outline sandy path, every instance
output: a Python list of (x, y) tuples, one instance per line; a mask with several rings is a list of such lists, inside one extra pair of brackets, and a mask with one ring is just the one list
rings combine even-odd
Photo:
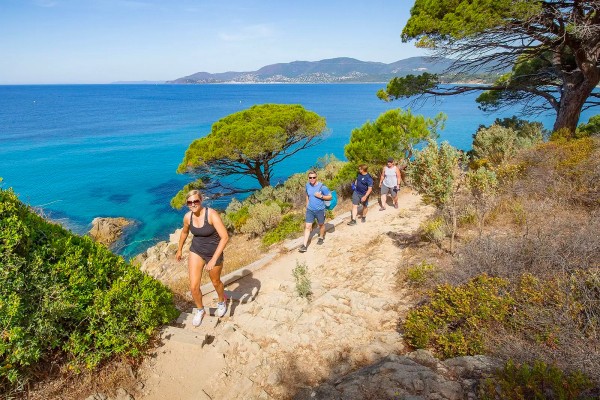
[[(152, 400), (181, 399), (276, 399), (293, 397), (299, 390), (326, 380), (334, 380), (359, 367), (376, 361), (388, 354), (402, 352), (403, 346), (397, 327), (399, 315), (407, 306), (406, 293), (396, 287), (396, 272), (402, 257), (401, 250), (386, 233), (414, 232), (432, 210), (422, 205), (418, 196), (405, 189), (400, 195), (400, 209), (389, 208), (381, 213), (376, 205), (369, 210), (366, 222), (351, 226), (342, 223), (326, 234), (325, 245), (318, 246), (315, 239), (305, 254), (294, 250), (283, 253), (258, 271), (226, 288), (235, 293), (259, 292), (254, 301), (244, 303), (232, 302), (232, 313), (220, 320), (208, 315), (199, 329), (191, 327), (189, 315), (183, 315), (179, 326), (168, 328), (163, 334), (163, 343), (144, 362), (140, 370), (143, 387), (134, 398)], [(292, 271), (298, 263), (305, 263), (310, 273), (313, 295), (310, 302), (297, 296)], [(215, 294), (208, 294), (205, 304), (213, 304)]]

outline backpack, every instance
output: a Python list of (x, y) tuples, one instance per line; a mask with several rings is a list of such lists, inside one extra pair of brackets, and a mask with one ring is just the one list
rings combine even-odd
[[(325, 208), (328, 210), (333, 210), (334, 208), (337, 204), (337, 194), (335, 190), (334, 190), (330, 192), (332, 197), (331, 200), (324, 200)], [(321, 191), (323, 184), (321, 184), (319, 191)]]
[(324, 201), (325, 205), (327, 210), (333, 210), (334, 208), (337, 204), (337, 194), (335, 190), (331, 191), (331, 193), (332, 198), (329, 200)]

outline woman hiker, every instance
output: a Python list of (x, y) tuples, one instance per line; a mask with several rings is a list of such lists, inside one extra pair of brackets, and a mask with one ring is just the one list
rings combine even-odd
[(386, 202), (388, 193), (392, 197), (394, 208), (398, 209), (398, 195), (399, 185), (402, 179), (400, 169), (394, 163), (394, 158), (388, 158), (387, 163), (383, 168), (381, 173), (379, 185), (380, 185), (381, 205), (380, 211), (384, 211), (386, 208)]
[(218, 303), (216, 313), (217, 318), (224, 316), (227, 310), (224, 294), (224, 285), (220, 278), (223, 266), (223, 251), (229, 238), (227, 231), (218, 212), (202, 205), (202, 194), (197, 190), (193, 190), (188, 193), (186, 203), (190, 210), (183, 218), (183, 227), (180, 236), (176, 258), (179, 262), (182, 257), (182, 249), (190, 231), (193, 236), (188, 261), (188, 270), (191, 293), (197, 308), (193, 317), (192, 323), (195, 327), (200, 325), (205, 314), (202, 295), (200, 288), (201, 278), (203, 269), (207, 271), (218, 296)]

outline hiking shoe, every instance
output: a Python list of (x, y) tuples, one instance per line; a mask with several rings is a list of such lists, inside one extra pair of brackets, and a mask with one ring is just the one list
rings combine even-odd
[(218, 302), (217, 305), (216, 316), (219, 317), (219, 318), (224, 316), (227, 311), (227, 306), (225, 301), (221, 302)]
[(196, 327), (201, 325), (202, 321), (203, 318), (205, 313), (204, 309), (196, 309), (192, 322), (192, 325)]
[(299, 252), (303, 253), (307, 251), (307, 247), (305, 245), (301, 245), (299, 249)]
[(357, 221), (353, 219), (351, 219), (351, 221), (346, 224), (352, 226), (357, 224)]
[(379, 211), (383, 211), (387, 209), (384, 207), (380, 207)]
[(322, 245), (324, 242), (324, 238), (319, 237), (317, 243), (317, 245)]
[(366, 221), (366, 217), (362, 217), (361, 220), (362, 223), (365, 223)]
[(398, 204), (394, 204), (394, 208), (397, 209), (398, 209)]

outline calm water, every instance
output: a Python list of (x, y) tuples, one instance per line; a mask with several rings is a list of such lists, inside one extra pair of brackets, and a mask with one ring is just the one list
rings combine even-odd
[[(125, 256), (135, 255), (159, 240), (164, 240), (181, 224), (182, 212), (170, 209), (169, 200), (190, 178), (175, 173), (186, 149), (193, 140), (208, 133), (212, 123), (229, 114), (262, 103), (297, 103), (325, 117), (330, 131), (326, 140), (320, 147), (297, 155), (275, 172), (282, 177), (308, 169), (320, 156), (332, 153), (343, 160), (343, 146), (348, 142), (351, 130), (377, 117), (387, 109), (407, 106), (404, 102), (384, 103), (376, 98), (375, 94), (384, 84), (316, 85), (92, 85), (0, 86), (0, 173), (3, 188), (12, 187), (24, 202), (43, 209), (52, 218), (60, 221), (76, 233), (86, 233), (90, 228), (92, 219), (99, 216), (123, 217), (137, 221), (117, 251)], [(448, 116), (446, 128), (441, 134), (443, 139), (460, 148), (467, 149), (471, 147), (471, 136), (480, 124), (488, 125), (496, 118), (515, 114), (510, 110), (501, 114), (487, 115), (478, 110), (474, 101), (475, 95), (449, 98), (435, 104), (431, 103), (412, 112), (433, 116), (443, 110)], [(551, 127), (552, 117), (536, 118)]]

